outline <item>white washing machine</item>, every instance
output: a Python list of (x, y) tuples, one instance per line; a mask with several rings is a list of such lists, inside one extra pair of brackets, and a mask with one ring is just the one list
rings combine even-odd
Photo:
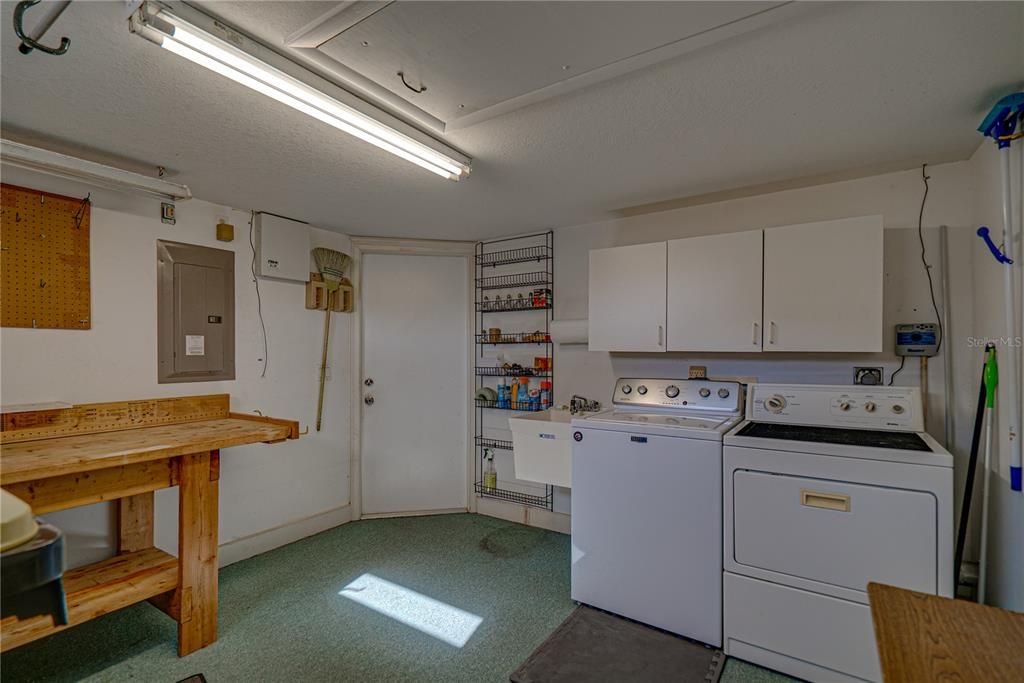
[(572, 491), (571, 509), (572, 553), (571, 593), (574, 600), (718, 647), (722, 641), (722, 486), (722, 438), (742, 417), (742, 392), (739, 384), (731, 382), (655, 379), (618, 379), (610, 410), (573, 422)]
[(727, 654), (812, 681), (881, 681), (881, 675), (865, 587), (872, 581), (945, 596), (953, 596), (953, 457), (924, 431), (921, 399), (918, 388), (752, 384), (747, 396), (746, 420), (729, 433), (724, 440), (724, 633)]

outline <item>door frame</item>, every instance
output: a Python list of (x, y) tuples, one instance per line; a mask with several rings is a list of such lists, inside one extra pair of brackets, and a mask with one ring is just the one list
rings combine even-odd
[[(460, 511), (456, 510), (427, 510), (364, 516), (362, 506), (362, 453), (363, 379), (364, 375), (363, 358), (362, 258), (365, 254), (440, 256), (461, 256), (464, 261), (467, 285), (466, 296), (466, 340), (472, 339), (475, 324), (474, 297), (474, 259), (476, 242), (374, 237), (351, 237), (351, 246), (353, 264), (354, 302), (356, 314), (353, 318), (351, 346), (352, 353), (351, 364), (355, 370), (351, 384), (350, 485), (350, 504), (353, 520), (377, 517), (411, 516)], [(471, 417), (466, 422), (466, 464), (467, 470), (466, 511), (476, 512), (474, 445)], [(474, 366), (474, 352), (466, 353), (466, 416), (473, 416), (473, 397), (475, 387)]]

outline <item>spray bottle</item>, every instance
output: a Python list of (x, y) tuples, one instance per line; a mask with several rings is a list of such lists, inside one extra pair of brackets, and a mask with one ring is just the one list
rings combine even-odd
[(492, 493), (497, 487), (497, 473), (494, 462), (493, 450), (485, 447), (484, 452), (484, 457), (486, 464), (483, 476), (484, 489)]

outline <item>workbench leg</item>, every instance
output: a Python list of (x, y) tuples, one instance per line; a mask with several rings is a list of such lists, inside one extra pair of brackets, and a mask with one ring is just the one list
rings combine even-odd
[(218, 586), (218, 501), (219, 451), (180, 456), (179, 513), (179, 582), (174, 601), (178, 608), (178, 655), (185, 656), (214, 642), (217, 636)]
[(144, 493), (117, 499), (118, 529), (118, 552), (122, 553), (139, 551), (153, 547), (154, 543), (154, 493), (152, 491)]

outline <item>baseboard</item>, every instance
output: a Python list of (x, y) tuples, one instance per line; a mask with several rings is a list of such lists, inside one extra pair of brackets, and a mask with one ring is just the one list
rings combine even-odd
[(485, 497), (477, 497), (477, 513), (552, 531), (568, 534), (570, 530), (570, 515), (516, 504)]
[(219, 566), (223, 567), (269, 551), (351, 521), (351, 505), (341, 507), (308, 517), (292, 521), (279, 526), (244, 537), (233, 540), (219, 546)]
[(448, 514), (463, 514), (467, 513), (467, 508), (450, 508), (446, 509), (390, 512), (382, 513), (364, 513), (360, 519), (365, 520), (406, 517), (425, 516)]

